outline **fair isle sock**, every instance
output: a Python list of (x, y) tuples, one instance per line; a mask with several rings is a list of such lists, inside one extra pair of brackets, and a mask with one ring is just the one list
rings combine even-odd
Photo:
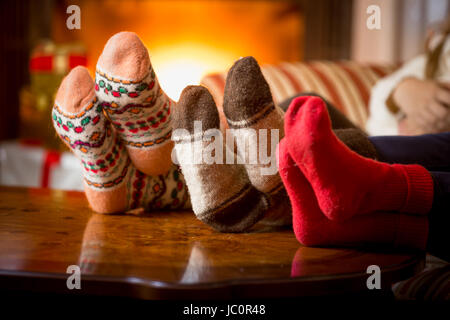
[[(219, 132), (220, 123), (217, 108), (210, 93), (206, 88), (199, 86), (188, 86), (183, 91), (173, 115), (173, 125), (174, 129), (172, 138), (175, 143), (175, 152), (188, 187), (193, 210), (197, 218), (221, 232), (242, 232), (247, 230), (255, 224), (265, 213), (268, 206), (266, 196), (253, 187), (248, 179), (244, 166), (240, 165), (211, 162), (207, 163), (194, 160), (199, 156), (199, 148), (203, 148), (203, 156), (207, 153), (212, 155), (213, 140), (204, 137), (213, 130)], [(201, 121), (202, 132), (195, 132), (195, 121)], [(223, 155), (222, 160), (224, 159), (227, 151), (226, 145), (222, 142)]]
[(94, 93), (94, 84), (87, 70), (81, 66), (73, 69), (63, 81), (58, 91), (52, 113), (53, 124), (58, 135), (80, 160), (83, 168), (86, 195), (93, 210), (102, 213), (114, 213), (142, 207), (151, 210), (188, 208), (190, 206), (186, 186), (182, 175), (178, 172), (178, 168), (174, 164), (166, 174), (155, 176), (148, 176), (137, 170), (131, 163), (123, 142), (117, 135), (104, 115), (104, 112)]
[(171, 166), (171, 151), (174, 143), (170, 140), (171, 132), (171, 109), (174, 103), (161, 89), (150, 60), (147, 50), (137, 35), (130, 32), (120, 32), (109, 39), (97, 63), (95, 86), (96, 93), (108, 117), (125, 144), (133, 163), (137, 169), (149, 175), (157, 175), (167, 173)]
[(125, 183), (129, 176), (131, 164), (123, 144), (116, 134), (103, 114), (103, 110), (94, 94), (94, 84), (87, 70), (82, 67), (75, 67), (62, 82), (58, 90), (52, 112), (52, 117), (55, 130), (64, 143), (69, 146), (72, 151), (80, 160), (83, 166), (86, 195), (92, 208), (98, 212), (107, 213), (118, 212), (126, 209), (127, 205), (126, 200)]
[(285, 121), (285, 127), (287, 144), (290, 154), (312, 186), (322, 211), (329, 219), (343, 221), (356, 215), (367, 214), (378, 211), (391, 211), (420, 214), (427, 214), (431, 208), (433, 197), (433, 181), (430, 173), (424, 168), (418, 165), (412, 165), (386, 164), (362, 157), (343, 144), (336, 136), (331, 129), (331, 122), (323, 100), (316, 97), (301, 97), (293, 100), (286, 114)]
[[(263, 164), (258, 156), (258, 163), (250, 163), (250, 159), (247, 157), (245, 165), (249, 178), (254, 187), (270, 196), (271, 207), (266, 216), (261, 222), (274, 225), (284, 225), (292, 223), (292, 214), (288, 197), (276, 167), (275, 152), (271, 153), (271, 149), (275, 150), (276, 146), (271, 144), (271, 129), (278, 130), (280, 140), (284, 135), (283, 119), (284, 113), (274, 104), (270, 90), (257, 62), (253, 57), (245, 57), (235, 62), (228, 74), (225, 88), (223, 108), (228, 123), (235, 140), (249, 143), (245, 149), (238, 149), (239, 155), (244, 158), (243, 152), (249, 154), (249, 147), (257, 146), (257, 153), (263, 147), (264, 141), (258, 142), (260, 130), (267, 130), (267, 155), (272, 158), (273, 163)], [(271, 165), (275, 170), (270, 173), (268, 169)], [(256, 135), (251, 134), (256, 131)]]
[(189, 196), (183, 175), (179, 172), (179, 168), (174, 164), (167, 173), (163, 175), (151, 176), (146, 175), (133, 167), (130, 174), (130, 178), (127, 183), (127, 196), (129, 209), (143, 208), (147, 211), (173, 210), (182, 209), (191, 209)]

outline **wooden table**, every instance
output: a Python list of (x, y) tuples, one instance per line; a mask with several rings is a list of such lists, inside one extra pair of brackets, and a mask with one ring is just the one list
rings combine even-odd
[[(127, 296), (150, 299), (181, 298), (280, 297), (309, 296), (360, 291), (367, 291), (366, 282), (368, 275), (365, 269), (373, 263), (381, 267), (382, 288), (389, 288), (391, 283), (411, 276), (423, 268), (424, 260), (422, 255), (407, 253), (368, 252), (364, 250), (309, 248), (299, 245), (291, 229), (269, 230), (261, 228), (250, 234), (223, 234), (214, 231), (196, 219), (192, 212), (157, 212), (144, 214), (110, 215), (95, 214), (90, 210), (82, 193), (55, 190), (0, 187), (0, 289), (5, 290), (23, 290), (48, 293), (101, 294)], [(66, 281), (69, 276), (66, 272), (69, 265), (78, 265), (81, 270), (81, 290), (67, 290)]]

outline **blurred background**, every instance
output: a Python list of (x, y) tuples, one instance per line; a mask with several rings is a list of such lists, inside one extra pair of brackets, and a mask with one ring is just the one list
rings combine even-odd
[[(78, 65), (85, 65), (94, 76), (96, 61), (109, 37), (120, 31), (134, 31), (139, 35), (149, 50), (152, 62), (162, 86), (171, 98), (177, 100), (183, 88), (190, 84), (198, 84), (205, 75), (215, 72), (224, 72), (241, 56), (253, 55), (261, 64), (321, 60), (350, 60), (362, 63), (399, 64), (423, 51), (425, 37), (429, 27), (449, 15), (449, 0), (293, 0), (275, 1), (243, 0), (183, 0), (103, 0), (95, 1), (33, 0), (11, 1), (7, 0), (0, 3), (0, 81), (3, 88), (0, 109), (0, 184), (49, 187), (49, 180), (74, 180), (67, 188), (81, 188), (81, 175), (75, 169), (71, 177), (66, 170), (78, 164), (72, 157), (57, 153), (62, 150), (51, 126), (50, 115), (54, 95), (61, 80), (70, 69)], [(368, 30), (366, 23), (368, 6), (376, 4), (381, 8), (381, 30)], [(71, 14), (66, 11), (70, 5), (77, 5), (81, 10), (81, 29), (68, 30), (65, 22)], [(59, 173), (51, 168), (54, 163), (67, 168)], [(52, 183), (52, 187), (66, 188), (65, 184)]]

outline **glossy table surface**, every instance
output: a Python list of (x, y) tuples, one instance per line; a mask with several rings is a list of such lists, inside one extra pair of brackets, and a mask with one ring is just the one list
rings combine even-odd
[[(196, 219), (192, 212), (155, 212), (151, 213), (135, 212), (119, 215), (104, 215), (93, 213), (89, 208), (83, 193), (55, 190), (0, 187), (0, 288), (6, 290), (28, 290), (40, 292), (87, 294), (105, 294), (154, 299), (167, 298), (208, 298), (306, 296), (367, 290), (367, 266), (375, 264), (381, 268), (382, 287), (387, 288), (394, 282), (411, 276), (423, 268), (423, 255), (403, 252), (373, 252), (366, 250), (314, 248), (303, 247), (297, 241), (291, 229), (269, 229), (261, 226), (251, 233), (243, 234), (225, 234), (216, 232)], [(81, 290), (67, 290), (66, 280), (71, 275), (65, 272), (70, 265), (78, 265), (81, 271)]]

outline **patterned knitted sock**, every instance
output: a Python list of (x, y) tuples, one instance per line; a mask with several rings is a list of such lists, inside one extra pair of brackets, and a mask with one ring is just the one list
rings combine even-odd
[[(223, 108), (231, 133), (238, 145), (245, 146), (237, 148), (238, 154), (244, 162), (250, 181), (255, 188), (269, 195), (270, 203), (270, 209), (262, 222), (274, 225), (284, 225), (292, 223), (292, 214), (288, 197), (277, 170), (275, 152), (278, 141), (284, 136), (283, 118), (284, 112), (274, 104), (269, 86), (266, 81), (256, 60), (252, 57), (245, 57), (235, 62), (228, 74), (225, 87)], [(263, 163), (261, 155), (265, 149), (270, 163)], [(259, 155), (258, 159), (250, 159), (252, 154)], [(278, 131), (274, 136), (272, 130)], [(268, 170), (272, 165), (274, 170)]]
[(322, 99), (315, 97), (301, 97), (294, 100), (286, 113), (285, 122), (286, 137), (290, 154), (306, 176), (314, 190), (321, 209), (329, 219), (338, 220), (345, 220), (357, 214), (364, 214), (379, 211), (394, 211), (419, 214), (426, 214), (430, 210), (433, 198), (433, 181), (429, 172), (424, 168), (418, 165), (390, 165), (365, 158), (352, 151), (339, 140), (332, 131), (329, 117)]
[(218, 112), (212, 96), (206, 88), (199, 86), (189, 86), (183, 90), (177, 106), (174, 110), (173, 119), (173, 133), (172, 138), (175, 142), (175, 152), (189, 190), (193, 211), (199, 219), (219, 231), (224, 232), (241, 232), (247, 230), (257, 222), (266, 212), (268, 204), (265, 196), (252, 186), (242, 165), (226, 164), (224, 160), (228, 151), (220, 133)]
[(86, 195), (93, 210), (102, 213), (109, 213), (122, 211), (127, 208), (126, 189), (126, 182), (130, 173), (130, 161), (123, 144), (104, 116), (102, 108), (95, 95), (94, 88), (94, 83), (87, 70), (82, 67), (75, 67), (62, 82), (57, 93), (52, 113), (53, 123), (56, 131), (64, 143), (70, 147), (72, 151), (81, 161), (84, 168), (85, 187)]
[(129, 32), (121, 32), (110, 38), (106, 44), (97, 64), (95, 89), (102, 106), (117, 132), (125, 143), (132, 162), (138, 170), (149, 175), (166, 174), (171, 166), (171, 151), (174, 143), (170, 140), (171, 133), (170, 116), (171, 109), (174, 103), (161, 89), (151, 64), (147, 50), (136, 34)]
[(182, 174), (180, 174), (179, 169), (176, 165), (173, 165), (166, 174), (153, 176), (148, 176), (131, 166), (130, 178), (127, 182), (127, 193), (128, 209), (144, 208), (148, 211), (187, 209), (191, 209), (188, 191)]
[(73, 69), (62, 82), (58, 91), (52, 114), (54, 126), (61, 139), (70, 147), (72, 151), (81, 161), (84, 169), (85, 189), (88, 200), (94, 211), (102, 213), (113, 213), (141, 207), (151, 210), (156, 210), (165, 208), (176, 209), (189, 207), (188, 195), (184, 180), (177, 167), (173, 164), (168, 173), (157, 176), (148, 176), (139, 171), (132, 165), (123, 143), (111, 126), (104, 115), (104, 111), (94, 94), (94, 83), (87, 70), (81, 66)]

